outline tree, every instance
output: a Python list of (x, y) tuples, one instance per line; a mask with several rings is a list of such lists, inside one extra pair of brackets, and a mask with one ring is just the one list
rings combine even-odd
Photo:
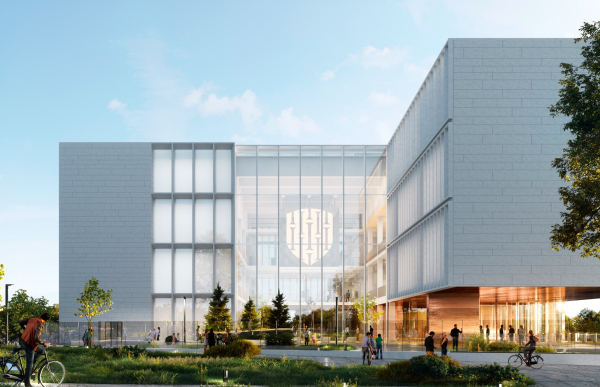
[[(21, 335), (22, 331), (18, 323), (21, 320), (33, 317), (38, 317), (45, 313), (50, 313), (50, 321), (58, 321), (57, 311), (52, 307), (48, 306), (49, 302), (45, 297), (37, 298), (30, 297), (25, 290), (20, 289), (13, 294), (8, 303), (9, 317), (9, 341), (17, 341)], [(0, 332), (6, 332), (6, 310), (2, 310), (0, 313)]]
[(251, 297), (249, 300), (244, 306), (244, 310), (241, 316), (240, 320), (244, 329), (250, 329), (248, 330), (255, 329), (259, 325), (260, 321), (257, 315), (256, 307)]
[(564, 131), (570, 131), (573, 137), (563, 150), (563, 154), (552, 162), (552, 166), (558, 171), (560, 178), (571, 185), (559, 188), (559, 193), (567, 211), (561, 212), (562, 224), (555, 224), (552, 228), (551, 242), (554, 250), (566, 249), (574, 252), (578, 250), (582, 250), (582, 257), (587, 258), (593, 256), (600, 259), (600, 21), (591, 24), (585, 23), (580, 29), (582, 36), (574, 41), (588, 43), (580, 49), (584, 59), (580, 67), (567, 63), (560, 63), (564, 77), (559, 83), (562, 87), (559, 93), (559, 101), (549, 108), (552, 118), (561, 115), (572, 118), (564, 127)]
[(259, 308), (257, 315), (258, 318), (260, 323), (263, 328), (270, 328), (269, 321), (271, 314), (272, 309), (270, 306), (266, 305)]
[(268, 321), (271, 328), (281, 328), (288, 327), (290, 318), (289, 313), (289, 308), (285, 301), (283, 294), (279, 290), (275, 298), (272, 302), (273, 307)]
[(375, 296), (373, 299), (369, 299), (370, 293), (365, 294), (361, 298), (354, 301), (354, 307), (356, 311), (359, 321), (364, 324), (377, 324), (384, 314), (384, 311), (374, 311), (377, 305)]
[(228, 297), (224, 295), (224, 291), (219, 282), (213, 292), (213, 295), (209, 304), (209, 310), (205, 317), (207, 328), (211, 329), (215, 329), (218, 331), (224, 331), (228, 330), (231, 323), (231, 315), (230, 310), (227, 305), (228, 303)]
[(112, 288), (107, 291), (99, 287), (99, 281), (93, 276), (89, 281), (85, 283), (84, 289), (77, 300), (80, 305), (75, 314), (76, 317), (85, 317), (88, 323), (88, 329), (90, 329), (91, 335), (90, 346), (93, 346), (93, 340), (92, 319), (111, 310), (113, 305), (112, 298)]
[(583, 308), (576, 317), (571, 320), (575, 332), (600, 332), (600, 312), (596, 312), (587, 308)]

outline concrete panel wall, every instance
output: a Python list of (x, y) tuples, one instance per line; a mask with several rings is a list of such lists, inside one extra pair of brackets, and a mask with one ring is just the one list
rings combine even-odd
[(59, 299), (61, 310), (61, 322), (82, 321), (73, 315), (78, 306), (76, 299), (83, 289), (84, 283), (92, 277), (99, 279), (101, 288), (113, 290), (114, 310), (102, 315), (97, 321), (151, 320), (152, 302), (151, 298), (152, 230), (151, 186), (152, 182), (152, 153), (150, 143), (59, 143), (60, 204), (59, 238), (60, 286)]
[(451, 71), (454, 77), (450, 166), (453, 176), (450, 186), (453, 203), (453, 251), (453, 274), (450, 282), (458, 286), (600, 286), (600, 261), (582, 258), (576, 253), (552, 251), (549, 241), (551, 226), (560, 221), (560, 211), (564, 210), (556, 189), (564, 184), (550, 164), (560, 153), (570, 136), (563, 131), (564, 118), (550, 118), (548, 107), (558, 99), (561, 62), (581, 63), (580, 50), (571, 39), (456, 39), (449, 42), (454, 65)]

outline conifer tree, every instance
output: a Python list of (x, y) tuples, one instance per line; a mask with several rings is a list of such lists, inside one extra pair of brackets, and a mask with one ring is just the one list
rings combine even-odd
[(259, 320), (254, 302), (252, 298), (249, 298), (249, 300), (244, 306), (244, 310), (241, 316), (240, 320), (244, 329), (256, 329), (259, 323)]
[(208, 313), (205, 317), (207, 328), (219, 331), (224, 331), (228, 330), (231, 323), (231, 315), (230, 310), (227, 305), (228, 303), (228, 297), (224, 295), (224, 291), (218, 283), (213, 292), (213, 295), (209, 304), (209, 309)]
[(272, 302), (273, 307), (270, 314), (269, 319), (269, 324), (272, 328), (277, 327), (281, 328), (289, 326), (289, 322), (290, 318), (289, 313), (289, 308), (285, 301), (283, 294), (279, 290), (275, 298)]

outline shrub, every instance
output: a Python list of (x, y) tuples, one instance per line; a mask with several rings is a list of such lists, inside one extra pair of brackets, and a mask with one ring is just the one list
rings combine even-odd
[(127, 346), (117, 347), (108, 349), (106, 350), (114, 356), (112, 357), (123, 358), (135, 358), (139, 357), (147, 351), (143, 348), (141, 348), (137, 346)]
[(173, 341), (173, 337), (171, 334), (170, 336), (168, 336), (165, 338), (165, 342), (167, 345), (172, 343)]
[(468, 338), (467, 343), (468, 341), (468, 351), (470, 352), (474, 352), (485, 351), (487, 345), (487, 341), (483, 335), (479, 334), (475, 336), (473, 336)]
[(404, 360), (402, 361), (397, 361), (389, 363), (381, 369), (377, 371), (377, 378), (393, 382), (406, 382), (412, 380), (412, 366), (410, 360)]
[(554, 353), (556, 352), (555, 349), (549, 346), (536, 346), (536, 348), (535, 352), (540, 353)]
[(213, 346), (206, 351), (203, 356), (206, 357), (212, 357), (214, 358), (219, 357), (224, 358), (228, 357), (239, 358), (251, 358), (256, 356), (261, 353), (260, 349), (252, 343), (246, 340), (239, 340), (239, 339), (227, 346), (221, 345)]
[(496, 342), (491, 342), (487, 344), (486, 349), (486, 351), (493, 352), (519, 352), (520, 348), (519, 344), (514, 342), (508, 341), (494, 341)]
[(267, 345), (294, 345), (294, 334), (292, 333), (280, 333), (278, 334), (268, 334), (266, 335)]
[(462, 368), (461, 363), (448, 356), (441, 356), (441, 360), (449, 367), (448, 376), (449, 377), (454, 377), (459, 375)]
[(464, 376), (469, 379), (476, 379), (478, 383), (493, 384), (497, 384), (505, 380), (519, 382), (526, 382), (526, 375), (522, 373), (516, 368), (509, 366), (501, 366), (496, 363), (493, 364), (488, 364), (473, 366), (465, 366), (462, 370)]
[(252, 358), (260, 354), (261, 350), (254, 344), (246, 340), (241, 340), (236, 340), (228, 346), (227, 346), (229, 353), (231, 357), (243, 358)]
[(425, 355), (410, 358), (413, 376), (420, 381), (428, 381), (441, 380), (448, 376), (449, 367), (439, 356)]

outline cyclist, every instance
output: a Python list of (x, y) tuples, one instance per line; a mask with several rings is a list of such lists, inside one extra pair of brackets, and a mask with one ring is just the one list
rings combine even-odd
[(525, 345), (523, 348), (523, 353), (524, 361), (526, 362), (526, 366), (530, 367), (530, 360), (532, 353), (535, 351), (536, 347), (536, 342), (537, 342), (532, 330), (530, 330), (529, 333), (529, 340)]
[(43, 352), (42, 348), (38, 348), (38, 343), (48, 348), (49, 344), (44, 342), (41, 337), (43, 330), (43, 324), (49, 320), (49, 313), (45, 313), (38, 317), (33, 317), (19, 321), (19, 324), (24, 331), (20, 339), (20, 345), (26, 354), (26, 367), (23, 381), (26, 387), (31, 387), (31, 372), (33, 365), (37, 359)]

